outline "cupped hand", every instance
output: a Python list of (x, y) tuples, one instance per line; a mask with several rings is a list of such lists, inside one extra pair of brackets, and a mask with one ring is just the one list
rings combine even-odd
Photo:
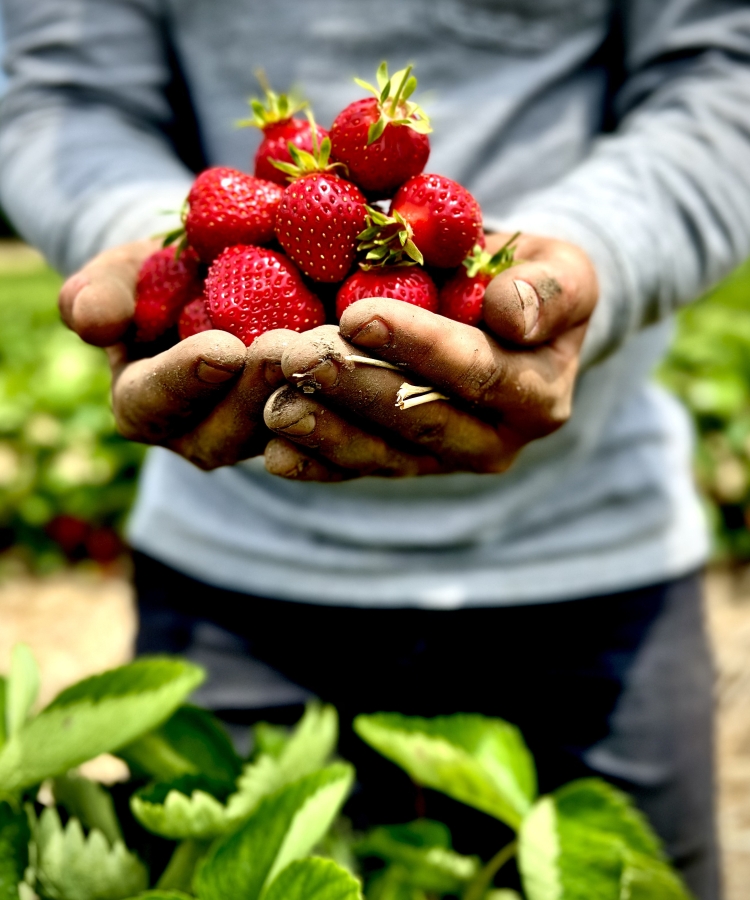
[(250, 348), (227, 332), (215, 330), (197, 334), (152, 357), (143, 358), (144, 345), (135, 346), (129, 338), (135, 305), (134, 295), (137, 276), (144, 259), (159, 247), (156, 241), (139, 241), (101, 253), (64, 283), (58, 300), (63, 321), (87, 342), (106, 349), (112, 370), (112, 404), (118, 430), (127, 438), (172, 449), (203, 469), (210, 469), (261, 454), (271, 436), (263, 421), (263, 408), (270, 395), (284, 382), (280, 358), (299, 335), (285, 330), (272, 331), (255, 340)]
[[(345, 311), (338, 329), (328, 325), (301, 335), (282, 355), (282, 371), (290, 383), (276, 391), (265, 406), (265, 422), (278, 436), (266, 449), (266, 467), (274, 474), (296, 479), (337, 480), (364, 475), (397, 476), (457, 471), (496, 473), (506, 471), (525, 444), (556, 431), (570, 417), (581, 346), (599, 294), (594, 266), (582, 249), (565, 242), (526, 234), (518, 240), (518, 264), (495, 278), (487, 287), (483, 309), (484, 329), (464, 325), (396, 300), (376, 298), (358, 301)], [(403, 382), (432, 387), (448, 398), (402, 409), (395, 402)], [(371, 356), (398, 366), (399, 372), (350, 360), (352, 356)], [(493, 252), (508, 236), (490, 235), (487, 248)]]

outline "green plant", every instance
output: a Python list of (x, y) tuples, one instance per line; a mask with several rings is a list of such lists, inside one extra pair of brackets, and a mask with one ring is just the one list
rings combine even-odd
[(16, 251), (21, 262), (10, 267), (4, 256), (0, 264), (0, 551), (11, 545), (27, 548), (27, 558), (36, 570), (46, 570), (81, 557), (108, 559), (120, 552), (116, 533), (130, 504), (144, 448), (118, 437), (109, 405), (109, 371), (104, 352), (87, 345), (61, 324), (55, 303), (61, 279), (36, 259), (23, 257), (23, 248)]
[[(219, 722), (209, 713), (183, 703), (204, 676), (200, 669), (177, 658), (146, 658), (71, 686), (38, 714), (31, 713), (39, 685), (35, 661), (26, 646), (15, 647), (9, 678), (0, 685), (0, 900), (126, 900), (130, 898), (220, 900), (361, 900), (363, 886), (368, 900), (435, 900), (444, 896), (473, 900), (519, 900), (516, 892), (493, 887), (496, 874), (516, 854), (527, 900), (688, 900), (689, 895), (663, 856), (657, 838), (626, 796), (596, 778), (574, 782), (547, 796), (537, 797), (535, 764), (517, 729), (500, 720), (469, 714), (422, 720), (389, 713), (357, 717), (354, 728), (366, 742), (405, 769), (417, 783), (441, 792), (499, 819), (516, 832), (516, 838), (487, 861), (454, 852), (446, 825), (428, 820), (377, 828), (364, 835), (352, 834), (339, 814), (354, 781), (353, 767), (332, 759), (339, 734), (335, 709), (312, 703), (292, 732), (262, 723), (254, 727), (255, 747), (250, 759), (240, 760)], [(110, 790), (81, 776), (74, 767), (105, 751), (128, 762), (130, 781)]]
[(692, 415), (697, 437), (695, 464), (698, 481), (713, 528), (717, 557), (727, 559), (750, 559), (750, 380), (750, 260), (706, 297), (683, 310), (678, 317), (677, 332), (669, 354), (658, 373), (660, 380), (683, 401)]

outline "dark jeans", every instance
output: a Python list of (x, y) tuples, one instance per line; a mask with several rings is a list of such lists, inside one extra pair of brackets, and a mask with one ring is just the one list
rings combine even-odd
[[(364, 746), (348, 727), (356, 713), (386, 710), (426, 716), (463, 711), (501, 717), (519, 726), (536, 759), (541, 793), (573, 779), (598, 774), (632, 794), (662, 837), (670, 854), (699, 900), (719, 900), (718, 865), (714, 828), (712, 667), (703, 628), (700, 575), (694, 575), (642, 589), (558, 603), (445, 611), (338, 607), (258, 598), (210, 587), (139, 554), (136, 559), (136, 580), (141, 614), (140, 652), (187, 652), (215, 670), (214, 683), (221, 682), (225, 653), (197, 648), (207, 620), (230, 633), (227, 655), (251, 655), (338, 708), (342, 724), (340, 753), (357, 766), (360, 786), (346, 809), (357, 825), (412, 820), (418, 813), (450, 822), (457, 851), (491, 855), (505, 839), (504, 826), (431, 791), (419, 792), (401, 772)], [(235, 675), (235, 685), (216, 686), (231, 702), (215, 702), (229, 718), (293, 720), (300, 712), (295, 686), (269, 685), (267, 703), (247, 675), (247, 712), (241, 713), (243, 680)], [(231, 665), (222, 677), (232, 680)]]

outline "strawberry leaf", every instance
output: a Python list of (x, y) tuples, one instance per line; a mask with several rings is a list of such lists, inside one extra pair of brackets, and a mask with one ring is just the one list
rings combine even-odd
[(378, 87), (381, 91), (388, 85), (391, 83), (388, 74), (388, 66), (386, 61), (383, 61), (379, 66), (376, 75), (376, 79)]
[(475, 857), (462, 856), (450, 849), (450, 835), (442, 824), (424, 819), (405, 825), (378, 827), (357, 842), (354, 849), (358, 856), (378, 858), (390, 865), (402, 866), (408, 875), (406, 883), (411, 887), (437, 894), (461, 894), (467, 885), (478, 873), (480, 866), (479, 860)]
[(139, 659), (128, 665), (85, 679), (64, 691), (36, 717), (21, 727), (0, 751), (0, 781), (6, 791), (16, 791), (36, 784), (48, 777), (59, 775), (101, 753), (114, 751), (163, 722), (203, 679), (203, 670), (185, 661), (156, 657)]
[(33, 851), (31, 862), (39, 891), (50, 900), (123, 900), (145, 889), (148, 885), (147, 873), (143, 864), (118, 841), (112, 847), (96, 828), (85, 837), (79, 820), (71, 817), (64, 829), (55, 808), (46, 808), (37, 821), (32, 814)]
[(118, 751), (118, 755), (126, 761), (132, 770), (143, 773), (160, 781), (170, 781), (183, 775), (200, 773), (207, 777), (232, 786), (241, 771), (241, 761), (237, 755), (227, 734), (219, 720), (208, 711), (191, 706), (182, 706), (160, 727)]
[(15, 810), (6, 802), (0, 802), (0, 900), (19, 900), (18, 885), (22, 881), (28, 861), (28, 847), (30, 834), (27, 816), (23, 811)]
[(536, 796), (536, 776), (532, 757), (517, 728), (502, 720), (466, 714), (426, 719), (384, 713), (357, 717), (353, 725), (357, 734), (377, 750), (403, 768), (418, 783), (435, 789), (504, 821), (513, 829), (517, 829)]
[(131, 797), (130, 805), (133, 815), (149, 831), (164, 837), (177, 840), (212, 838), (225, 832), (229, 827), (226, 809), (221, 801), (227, 796), (222, 784), (197, 774), (197, 776), (185, 776), (167, 784), (156, 784), (145, 787)]
[(33, 705), (37, 697), (40, 685), (40, 678), (38, 666), (31, 650), (26, 644), (18, 643), (13, 648), (11, 658), (11, 668), (6, 685), (5, 722), (6, 735), (8, 739), (14, 737), (24, 725), (29, 717)]
[(664, 859), (659, 842), (643, 816), (626, 795), (600, 780), (588, 779), (570, 783), (553, 794), (540, 798), (522, 824), (519, 845), (519, 866), (528, 900), (578, 900), (583, 897), (611, 897), (615, 900), (689, 900), (689, 894)]
[(327, 831), (344, 801), (353, 780), (353, 768), (344, 764), (335, 764), (294, 782), (262, 801), (252, 816), (239, 830), (215, 844), (199, 868), (194, 882), (197, 894), (203, 900), (224, 900), (228, 897), (241, 897), (245, 900), (257, 900), (265, 889), (290, 862), (306, 856)]
[(63, 806), (70, 816), (77, 818), (88, 829), (98, 828), (111, 844), (123, 840), (112, 797), (104, 787), (96, 782), (75, 774), (70, 774), (54, 779), (53, 792), (56, 803)]
[(331, 860), (319, 858), (309, 858), (290, 863), (271, 884), (264, 896), (264, 900), (362, 900), (360, 884), (351, 874)]

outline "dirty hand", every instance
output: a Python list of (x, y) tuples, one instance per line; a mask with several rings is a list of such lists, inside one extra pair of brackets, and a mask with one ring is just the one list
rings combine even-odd
[[(326, 481), (371, 474), (393, 476), (461, 471), (496, 473), (505, 471), (523, 446), (558, 429), (570, 416), (581, 345), (599, 293), (594, 266), (582, 249), (562, 241), (525, 234), (518, 241), (517, 257), (522, 262), (497, 276), (486, 289), (483, 317), (487, 331), (455, 322), (397, 300), (376, 298), (357, 301), (344, 312), (339, 329), (326, 325), (302, 335), (284, 351), (281, 361), (283, 372), (290, 384), (277, 390), (265, 406), (265, 422), (279, 437), (266, 446), (266, 466), (270, 472), (289, 478)], [(431, 386), (448, 398), (404, 409), (396, 407), (396, 395), (403, 382)], [(349, 355), (372, 356), (404, 367), (403, 373), (346, 360)], [(508, 239), (505, 234), (488, 237), (488, 249), (492, 252)]]
[(133, 319), (135, 285), (142, 262), (159, 247), (156, 241), (139, 241), (103, 252), (65, 282), (61, 290), (59, 302), (62, 320), (86, 342), (106, 348), (112, 371), (112, 403), (118, 430), (132, 440), (168, 447), (206, 470), (261, 454), (271, 436), (263, 423), (262, 410), (267, 399), (284, 380), (280, 364), (281, 355), (299, 335), (281, 329), (259, 337), (249, 349), (237, 338), (218, 329), (197, 334), (152, 357), (134, 359), (135, 344), (126, 340)]

